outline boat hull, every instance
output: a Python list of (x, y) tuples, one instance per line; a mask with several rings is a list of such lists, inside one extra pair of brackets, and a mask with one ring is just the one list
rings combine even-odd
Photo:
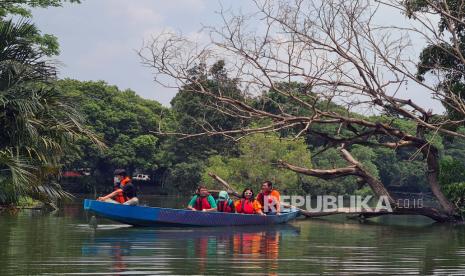
[(105, 218), (119, 222), (136, 226), (148, 226), (152, 227), (163, 226), (230, 226), (253, 225), (269, 225), (285, 223), (297, 217), (299, 211), (293, 210), (278, 215), (269, 215), (265, 216), (227, 213), (217, 212), (201, 212), (188, 210), (165, 208), (138, 206), (131, 206), (119, 204), (109, 203), (94, 200), (84, 199), (84, 209)]

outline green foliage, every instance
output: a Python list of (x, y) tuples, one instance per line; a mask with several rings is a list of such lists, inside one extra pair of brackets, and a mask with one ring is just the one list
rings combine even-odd
[(428, 192), (429, 188), (426, 177), (426, 166), (424, 161), (420, 159), (410, 159), (414, 154), (413, 150), (400, 149), (396, 150), (385, 148), (376, 148), (375, 150), (377, 158), (373, 161), (379, 171), (379, 177), (382, 183), (391, 191), (414, 192)]
[(287, 113), (296, 115), (297, 116), (306, 116), (311, 115), (311, 111), (304, 106), (298, 105), (293, 102), (288, 96), (283, 95), (283, 93), (292, 93), (296, 97), (300, 99), (305, 102), (311, 102), (313, 98), (311, 91), (311, 87), (306, 87), (308, 86), (304, 84), (295, 82), (289, 83), (284, 82), (275, 84), (275, 89), (264, 92), (261, 96), (256, 99), (254, 103), (254, 107), (259, 108), (272, 113), (277, 114), (283, 111)]
[(32, 17), (31, 13), (30, 8), (41, 8), (54, 7), (58, 7), (62, 6), (64, 2), (76, 3), (80, 3), (80, 0), (7, 0), (0, 2), (0, 18), (5, 16), (9, 14), (16, 15), (23, 17)]
[[(437, 44), (428, 44), (422, 51), (419, 58), (417, 77), (419, 80), (424, 81), (426, 75), (431, 74), (440, 76), (443, 80), (438, 83), (438, 87), (443, 90), (443, 93), (451, 96), (446, 96), (443, 103), (450, 118), (456, 120), (463, 119), (463, 115), (453, 108), (454, 104), (450, 99), (456, 97), (462, 98), (465, 96), (464, 91), (465, 87), (463, 69), (464, 64), (461, 57), (465, 54), (465, 26), (464, 22), (465, 16), (465, 7), (462, 0), (431, 1), (419, 0), (407, 0), (406, 5), (409, 10), (408, 16), (412, 17), (416, 12), (437, 14), (439, 18), (438, 24), (440, 35), (450, 39), (450, 43), (443, 40)], [(443, 12), (438, 12), (438, 7), (441, 9), (448, 9)], [(454, 22), (450, 25), (451, 18)], [(455, 52), (458, 48), (459, 53)]]
[(363, 164), (364, 168), (373, 176), (376, 178), (379, 178), (379, 174), (377, 166), (373, 163), (377, 156), (376, 152), (371, 148), (366, 146), (358, 145), (353, 145), (350, 151), (353, 156), (359, 161)]
[[(304, 190), (307, 194), (316, 195), (337, 195), (352, 194), (358, 187), (355, 177), (347, 177), (331, 180), (325, 180), (318, 178), (314, 177), (304, 185)], [(347, 162), (340, 156), (340, 152), (334, 148), (330, 148), (320, 153), (312, 158), (313, 167), (321, 169), (327, 169), (338, 168), (347, 166)], [(312, 152), (320, 152), (323, 148), (317, 148)]]
[(442, 185), (447, 185), (452, 183), (465, 181), (465, 164), (454, 158), (450, 156), (444, 156), (440, 162), (440, 169), (439, 180)]
[[(465, 163), (465, 139), (464, 139), (460, 137), (447, 137), (443, 140), (444, 146), (444, 154), (447, 155), (451, 156), (455, 159), (463, 163)], [(465, 128), (461, 127), (459, 127), (456, 131), (461, 134), (465, 134)]]
[[(189, 87), (194, 84), (183, 87), (171, 101), (173, 116), (175, 120), (170, 127), (178, 132), (190, 134), (205, 132), (205, 129), (223, 130), (237, 128), (244, 124), (240, 119), (229, 116), (212, 107), (216, 103), (222, 105), (212, 96), (189, 92), (189, 90), (198, 89), (198, 87)], [(229, 78), (224, 67), (224, 61), (220, 60), (208, 69), (202, 64), (192, 69), (190, 73), (191, 78), (202, 80), (202, 85), (209, 91), (216, 95), (221, 95), (237, 99), (243, 99), (241, 92), (237, 86), (237, 81)], [(214, 153), (233, 154), (236, 149), (234, 144), (231, 140), (219, 135), (214, 136), (203, 136), (195, 138), (178, 141), (174, 150), (178, 151), (178, 156), (195, 156), (200, 159), (204, 159)]]
[(204, 163), (197, 160), (189, 161), (191, 160), (185, 160), (187, 161), (175, 164), (170, 168), (170, 173), (167, 182), (169, 187), (168, 190), (173, 193), (180, 193), (178, 192), (187, 193), (192, 193), (197, 185), (201, 182), (202, 176), (202, 171), (204, 168)]
[(34, 207), (40, 205), (40, 201), (38, 201), (30, 197), (26, 196), (21, 196), (23, 197), (19, 197), (18, 201), (17, 206), (22, 207)]
[[(238, 151), (234, 143), (219, 136), (180, 140), (174, 136), (160, 138), (153, 134), (160, 128), (165, 131), (175, 131), (185, 133), (195, 133), (203, 130), (201, 124), (207, 124), (219, 129), (234, 128), (239, 122), (213, 109), (205, 109), (205, 101), (212, 101), (211, 97), (204, 97), (188, 92), (188, 88), (181, 90), (172, 101), (172, 110), (165, 108), (155, 101), (142, 99), (130, 90), (122, 91), (103, 82), (81, 82), (73, 80), (62, 80), (57, 83), (73, 101), (86, 118), (88, 127), (94, 131), (107, 145), (107, 149), (102, 153), (89, 141), (85, 139), (77, 139), (75, 153), (68, 156), (66, 167), (71, 168), (89, 167), (108, 180), (114, 168), (123, 167), (131, 172), (140, 171), (151, 174), (156, 171), (169, 170), (163, 185), (173, 192), (190, 191), (201, 181), (201, 173), (209, 156), (216, 154), (233, 154)], [(240, 93), (233, 80), (228, 79), (223, 68), (224, 64), (219, 62), (208, 70), (200, 67), (192, 71), (193, 75), (205, 79), (205, 84), (219, 93), (228, 93), (235, 97), (239, 97)]]
[[(30, 8), (60, 7), (65, 2), (80, 3), (80, 0), (8, 0), (0, 2), (0, 24), (11, 24), (11, 20), (7, 20), (5, 19), (7, 15), (16, 15), (21, 17), (20, 23), (24, 23), (24, 18), (28, 18), (32, 17)], [(29, 37), (17, 36), (17, 38), (25, 39), (29, 44), (39, 48), (42, 54), (48, 56), (59, 55), (59, 44), (57, 39), (54, 35), (48, 34), (43, 34), (37, 29), (35, 25), (28, 21), (25, 22), (28, 24), (23, 24), (23, 26), (28, 25), (29, 30), (27, 33)]]
[[(207, 159), (212, 155), (219, 154), (226, 156), (232, 156), (237, 155), (237, 148), (235, 142), (220, 135), (214, 136), (201, 136), (194, 138), (180, 140), (176, 137), (170, 137), (163, 141), (158, 155), (170, 172), (166, 182), (167, 186), (174, 187), (179, 190), (192, 192), (201, 180), (201, 175)], [(189, 134), (205, 132), (205, 128), (220, 130), (237, 128), (243, 124), (242, 120), (226, 115), (211, 107), (212, 104), (217, 103), (216, 99), (210, 95), (201, 95), (188, 91), (199, 88), (192, 84), (182, 88), (172, 100), (171, 116), (167, 116), (164, 120), (166, 123), (162, 130)], [(191, 69), (190, 74), (193, 79), (201, 80), (203, 86), (216, 95), (222, 95), (242, 100), (242, 95), (237, 86), (237, 81), (229, 78), (224, 67), (224, 61), (220, 60), (208, 69), (203, 63)]]
[(76, 140), (76, 148), (74, 153), (68, 156), (67, 167), (72, 168), (90, 167), (98, 171), (109, 179), (114, 168), (126, 168), (131, 172), (141, 171), (145, 173), (151, 173), (160, 167), (161, 158), (159, 138), (150, 133), (157, 131), (163, 116), (169, 116), (169, 110), (155, 101), (143, 99), (130, 90), (120, 91), (117, 87), (108, 85), (104, 82), (83, 82), (68, 79), (58, 81), (58, 85), (75, 104), (79, 111), (85, 114), (87, 127), (93, 130), (105, 143), (107, 147), (103, 152), (87, 139)]
[(239, 143), (240, 155), (237, 157), (225, 157), (220, 155), (216, 155), (209, 158), (208, 166), (205, 170), (203, 176), (203, 181), (211, 187), (217, 187), (213, 180), (206, 173), (213, 172), (228, 180), (238, 191), (248, 186), (252, 186), (257, 192), (262, 181), (266, 180), (270, 180), (276, 183), (276, 187), (283, 191), (294, 192), (302, 192), (302, 183), (310, 181), (310, 177), (300, 175), (289, 170), (276, 167), (277, 160), (281, 159), (293, 164), (297, 164), (303, 167), (311, 168), (310, 154), (305, 143), (302, 139), (295, 140), (283, 139), (274, 134), (270, 135), (257, 134), (241, 139)]
[(42, 34), (38, 32), (33, 38), (45, 55), (50, 56), (57, 55), (60, 53), (58, 40), (56, 36), (49, 34)]
[(454, 203), (461, 213), (465, 215), (465, 182), (456, 182), (443, 186), (443, 190), (445, 194), (452, 203)]
[(375, 196), (373, 192), (370, 187), (366, 186), (364, 186), (364, 187), (355, 191), (355, 195), (357, 195), (363, 197), (371, 196)]
[(61, 159), (75, 139), (82, 136), (87, 136), (90, 140), (97, 141), (91, 132), (82, 127), (82, 117), (70, 104), (67, 98), (50, 82), (55, 76), (55, 68), (42, 59), (47, 54), (33, 38), (37, 33), (35, 26), (25, 22), (0, 21), (0, 124), (2, 128), (0, 135), (0, 204), (15, 204), (23, 196), (28, 196), (44, 201), (50, 201), (68, 196), (56, 182)]
[(153, 171), (157, 168), (157, 164), (150, 161), (153, 160), (158, 160), (157, 152), (158, 150), (157, 146), (158, 142), (158, 138), (149, 134), (141, 135), (131, 140), (133, 150), (135, 151), (135, 167), (140, 168), (146, 171)]
[(439, 180), (443, 190), (445, 194), (451, 202), (455, 204), (462, 213), (465, 214), (465, 164), (462, 162), (450, 156), (445, 156), (440, 162), (440, 169)]

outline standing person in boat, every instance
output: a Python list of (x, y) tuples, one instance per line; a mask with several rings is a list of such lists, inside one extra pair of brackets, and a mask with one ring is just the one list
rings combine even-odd
[(272, 182), (267, 180), (262, 183), (261, 191), (257, 196), (257, 201), (261, 204), (263, 213), (267, 213), (280, 214), (281, 210), (280, 198), (280, 194), (277, 190), (273, 189), (273, 185)]
[(203, 211), (208, 212), (217, 210), (217, 206), (215, 201), (212, 195), (211, 195), (206, 187), (201, 185), (197, 188), (196, 193), (192, 198), (189, 203), (187, 209), (193, 210), (196, 211)]
[[(131, 182), (126, 182), (122, 187), (117, 189), (111, 193), (105, 196), (101, 197), (100, 197), (96, 200), (112, 203), (118, 203), (126, 205), (138, 205), (139, 201), (136, 194), (136, 190), (134, 186)], [(113, 198), (120, 200), (121, 201), (114, 200)]]
[(262, 210), (262, 207), (260, 203), (254, 198), (254, 194), (252, 189), (250, 188), (246, 188), (242, 193), (241, 199), (237, 200), (235, 203), (235, 208), (237, 213), (250, 214), (254, 214), (265, 215)]
[(225, 191), (220, 191), (218, 195), (218, 198), (216, 202), (217, 207), (217, 211), (220, 212), (234, 213), (235, 212), (235, 208), (234, 203), (229, 197), (228, 193)]

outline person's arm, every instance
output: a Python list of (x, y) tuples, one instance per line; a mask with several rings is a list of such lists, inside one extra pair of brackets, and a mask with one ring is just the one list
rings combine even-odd
[(236, 213), (236, 207), (234, 201), (230, 200), (230, 206), (232, 210), (232, 213)]
[(276, 202), (276, 213), (278, 216), (281, 212), (281, 204), (279, 198)]
[(240, 204), (240, 200), (237, 200), (233, 202), (234, 209), (234, 213), (237, 213), (238, 207)]
[(122, 191), (121, 189), (118, 189), (109, 194), (105, 196), (97, 198), (98, 201), (105, 201), (107, 199), (112, 198), (118, 194), (119, 192), (123, 192)]
[(209, 209), (203, 209), (202, 211), (210, 212), (213, 211), (217, 211), (217, 205), (213, 197), (214, 196), (209, 195), (207, 199), (209, 203), (211, 208)]
[(188, 204), (187, 209), (195, 211), (197, 210), (193, 207), (195, 204), (195, 202), (197, 198), (197, 195), (195, 195), (195, 197), (194, 195)]
[(254, 209), (256, 214), (261, 215), (265, 215), (262, 210), (262, 207), (258, 200), (254, 200), (253, 205)]
[(274, 195), (276, 203), (276, 214), (278, 214), (278, 216), (281, 212), (281, 206), (280, 197), (280, 193), (276, 191), (274, 191)]

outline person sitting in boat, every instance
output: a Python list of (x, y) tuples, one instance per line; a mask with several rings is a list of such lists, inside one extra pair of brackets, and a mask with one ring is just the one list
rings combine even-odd
[(118, 203), (122, 203), (126, 202), (122, 192), (122, 188), (129, 183), (133, 183), (132, 182), (131, 178), (127, 175), (126, 170), (122, 169), (116, 169), (114, 172), (114, 191), (120, 191), (114, 196), (113, 200), (117, 201)]
[(273, 189), (273, 185), (271, 181), (264, 181), (262, 184), (262, 191), (258, 194), (256, 199), (260, 203), (262, 207), (262, 211), (265, 213), (271, 213), (280, 214), (281, 210), (280, 198), (280, 194), (277, 190)]
[[(136, 194), (136, 190), (134, 186), (131, 182), (128, 182), (120, 188), (105, 196), (101, 197), (100, 197), (96, 200), (112, 203), (118, 203), (126, 205), (138, 205), (139, 201)], [(122, 198), (122, 202), (117, 201), (112, 198), (117, 198), (120, 194)]]
[(208, 212), (217, 210), (217, 206), (215, 201), (213, 197), (205, 186), (199, 186), (196, 191), (196, 193), (192, 198), (189, 203), (187, 208), (191, 210), (198, 211), (203, 211)]
[(241, 199), (237, 200), (235, 203), (235, 208), (237, 213), (250, 214), (255, 214), (264, 215), (261, 205), (254, 197), (254, 194), (252, 189), (250, 188), (246, 188), (242, 193)]
[(218, 198), (216, 202), (217, 207), (217, 211), (220, 212), (234, 213), (235, 212), (235, 208), (234, 203), (229, 197), (228, 193), (225, 191), (220, 191), (218, 195)]

